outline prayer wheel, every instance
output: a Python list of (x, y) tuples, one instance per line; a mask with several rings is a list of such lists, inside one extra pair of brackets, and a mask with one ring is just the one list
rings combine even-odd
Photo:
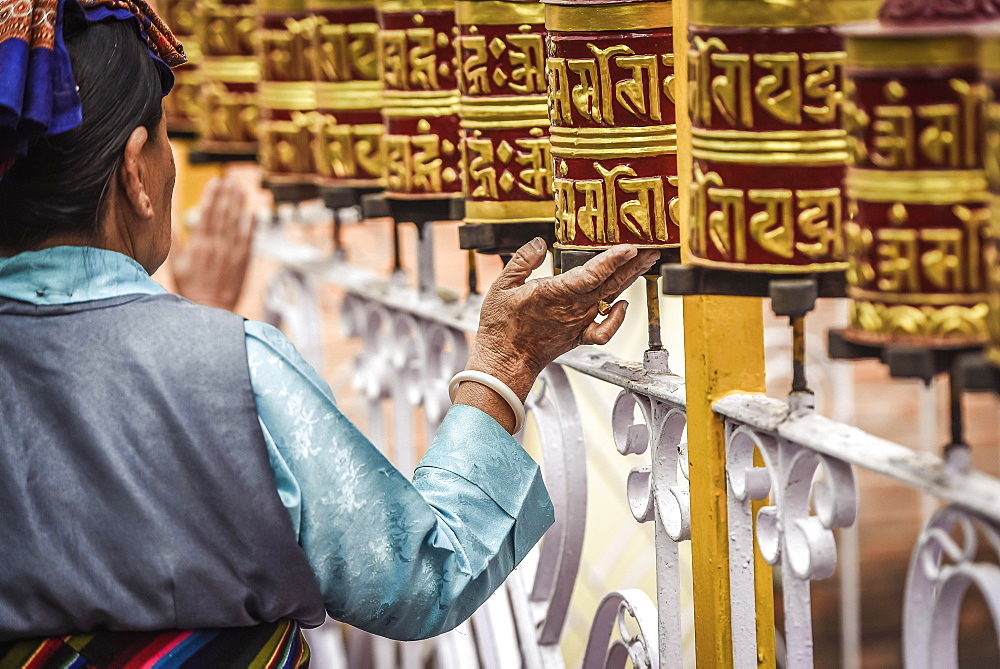
[(259, 160), (264, 170), (264, 182), (279, 199), (297, 200), (306, 199), (315, 194), (311, 125), (315, 122), (316, 92), (311, 63), (313, 23), (304, 0), (258, 0), (259, 39), (258, 44), (261, 72), (258, 96), (260, 123), (260, 147)]
[(196, 0), (166, 0), (162, 5), (165, 21), (179, 41), (183, 44), (188, 63), (174, 69), (175, 82), (171, 94), (164, 98), (164, 105), (170, 136), (193, 136), (196, 131), (198, 118), (200, 114), (198, 104), (200, 47), (197, 37)]
[(198, 97), (199, 115), (197, 150), (214, 158), (225, 160), (253, 160), (258, 147), (258, 131), (257, 88), (260, 77), (260, 65), (253, 44), (256, 22), (256, 8), (252, 0), (198, 0), (197, 15), (201, 53), (199, 93)]
[(977, 43), (969, 30), (956, 23), (932, 28), (887, 20), (884, 7), (882, 24), (871, 22), (846, 29), (848, 100), (844, 110), (852, 162), (845, 179), (853, 218), (845, 227), (849, 260), (850, 322), (845, 337), (862, 344), (899, 344), (937, 348), (958, 348), (981, 344), (986, 340), (987, 286), (988, 267), (984, 259), (990, 230), (982, 145), (982, 90), (977, 69)]
[(510, 253), (540, 234), (552, 238), (554, 212), (545, 69), (545, 40), (544, 7), (539, 0), (516, 1), (496, 0), (457, 0), (456, 19), (459, 31), (456, 48), (459, 65), (460, 114), (462, 137), (462, 172), (465, 197), (465, 223), (469, 226), (505, 226), (501, 228), (478, 228), (476, 238), (470, 245), (466, 242), (473, 230), (463, 229), (463, 247), (488, 252)]
[(312, 133), (313, 166), (320, 188), (333, 187), (374, 189), (379, 187), (383, 169), (382, 142), (385, 130), (381, 114), (381, 84), (378, 74), (376, 43), (378, 28), (374, 0), (310, 0), (308, 5), (313, 15), (311, 75), (314, 82), (317, 111), (311, 127)]
[(688, 262), (702, 266), (778, 274), (826, 272), (846, 270), (843, 228), (846, 212), (842, 185), (847, 157), (847, 142), (841, 116), (844, 44), (834, 25), (874, 16), (876, 4), (859, 0), (824, 0), (808, 3), (773, 3), (760, 0), (696, 0), (691, 4), (689, 105), (692, 129), (693, 178)]
[(457, 32), (453, 0), (379, 0), (376, 5), (380, 29), (378, 36), (379, 59), (383, 86), (383, 118), (387, 129), (384, 141), (386, 198), (390, 200), (444, 200), (461, 197), (457, 75), (455, 64), (454, 38)]
[(545, 0), (545, 26), (547, 31), (548, 87), (551, 141), (554, 164), (553, 186), (555, 203), (557, 249), (566, 265), (566, 251), (599, 251), (621, 242), (654, 248), (679, 247), (680, 230), (674, 213), (677, 199), (676, 128), (673, 81), (672, 14), (670, 1), (644, 0), (609, 3), (590, 0)]
[(991, 218), (991, 233), (986, 256), (989, 278), (989, 289), (990, 293), (988, 323), (990, 343), (987, 349), (987, 356), (994, 365), (1000, 366), (1000, 28), (993, 28), (990, 32), (982, 34), (980, 44), (980, 73), (986, 88), (987, 100), (985, 110), (984, 164), (990, 190)]

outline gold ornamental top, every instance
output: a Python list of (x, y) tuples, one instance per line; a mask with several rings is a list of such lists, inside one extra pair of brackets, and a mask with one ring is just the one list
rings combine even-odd
[(316, 11), (324, 10), (347, 9), (369, 7), (375, 7), (375, 0), (306, 0), (306, 9)]
[(841, 27), (840, 31), (846, 38), (847, 64), (853, 67), (877, 69), (937, 66), (944, 67), (973, 67), (977, 64), (978, 46), (968, 26), (905, 27), (887, 26), (876, 21), (868, 21)]
[(671, 2), (662, 0), (646, 0), (619, 2), (575, 2), (567, 3), (563, 0), (543, 0), (545, 7), (545, 22), (547, 30), (561, 32), (575, 32), (652, 30), (671, 27), (673, 22)]
[(784, 2), (769, 0), (696, 0), (690, 4), (690, 24), (700, 26), (726, 26), (750, 28), (761, 27), (802, 27), (836, 25), (875, 18), (882, 0), (791, 0)]
[(307, 11), (307, 5), (306, 0), (257, 0), (258, 11), (262, 13), (301, 13)]
[(420, 13), (430, 11), (454, 11), (455, 5), (455, 0), (376, 0), (376, 7), (379, 12), (384, 13), (397, 13), (401, 12), (412, 13)]
[(471, 25), (500, 25), (539, 24), (544, 22), (544, 6), (536, 0), (529, 1), (507, 0), (458, 0), (455, 4), (456, 22), (460, 24)]

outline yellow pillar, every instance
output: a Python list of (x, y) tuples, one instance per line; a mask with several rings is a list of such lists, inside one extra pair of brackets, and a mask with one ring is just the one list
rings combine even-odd
[[(762, 299), (712, 296), (691, 296), (683, 298), (690, 490), (696, 657), (698, 667), (727, 667), (733, 665), (729, 567), (724, 425), (711, 409), (715, 401), (732, 392), (765, 392)], [(680, 176), (680, 221), (687, 222), (690, 209), (688, 184), (692, 173), (690, 129), (687, 98), (688, 8), (686, 0), (674, 1), (675, 83), (678, 131), (678, 172)], [(755, 547), (756, 603), (758, 667), (775, 666), (773, 597), (771, 570)], [(682, 225), (682, 242), (686, 242), (687, 225)]]
[(183, 240), (186, 234), (185, 217), (188, 211), (197, 206), (205, 186), (212, 177), (223, 175), (225, 167), (222, 163), (210, 163), (195, 165), (190, 164), (189, 159), (193, 140), (185, 139), (175, 139), (171, 141), (174, 151), (177, 175), (175, 189), (175, 211), (177, 215), (174, 222)]

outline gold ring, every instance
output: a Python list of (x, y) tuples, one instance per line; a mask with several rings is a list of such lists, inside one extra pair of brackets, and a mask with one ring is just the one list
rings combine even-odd
[(613, 306), (603, 299), (598, 302), (599, 315), (603, 316), (607, 316)]

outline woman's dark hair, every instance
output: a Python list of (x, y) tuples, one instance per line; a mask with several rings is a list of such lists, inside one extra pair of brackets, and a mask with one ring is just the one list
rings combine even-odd
[[(162, 89), (157, 67), (132, 22), (112, 20), (89, 24), (66, 11), (65, 40), (82, 103), (82, 125), (67, 132), (30, 140), (27, 152), (0, 181), (0, 249), (10, 252), (31, 250), (52, 236), (62, 234), (94, 235), (111, 181), (119, 166), (128, 137), (139, 126), (147, 127), (152, 137), (162, 118)], [(75, 3), (66, 3), (67, 11)]]

